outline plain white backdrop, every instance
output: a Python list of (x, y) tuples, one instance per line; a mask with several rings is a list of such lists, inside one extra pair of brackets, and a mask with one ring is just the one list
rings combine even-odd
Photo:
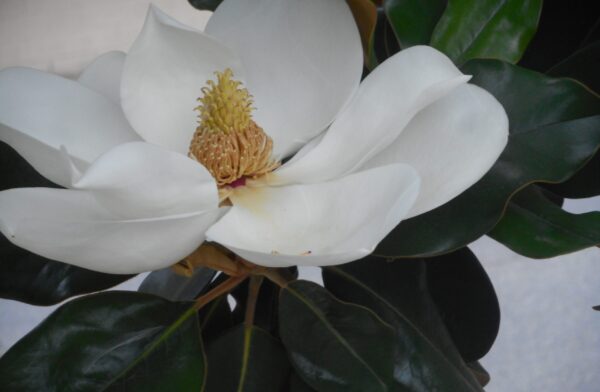
[[(532, 260), (524, 258), (487, 238), (483, 238), (472, 245), (494, 283), (500, 301), (502, 316), (499, 336), (493, 348), (481, 362), (491, 374), (492, 380), (485, 390), (492, 392), (597, 392), (600, 388), (600, 312), (592, 311), (592, 306), (600, 304), (600, 249), (594, 248), (549, 260)], [(71, 77), (78, 75), (82, 68), (100, 54), (112, 50), (127, 51), (141, 27), (150, 1), (144, 0), (0, 0), (0, 68), (18, 65), (27, 66)], [(56, 307), (37, 307), (6, 300), (0, 300), (0, 354), (7, 349), (48, 315)], [(211, 13), (193, 10), (185, 0), (153, 0), (157, 6), (184, 23), (202, 29)], [(600, 197), (581, 201), (567, 201), (566, 208), (573, 212), (600, 210)], [(318, 268), (308, 268), (301, 271), (303, 277), (319, 281)], [(135, 290), (142, 279), (141, 275), (121, 285), (120, 289)]]

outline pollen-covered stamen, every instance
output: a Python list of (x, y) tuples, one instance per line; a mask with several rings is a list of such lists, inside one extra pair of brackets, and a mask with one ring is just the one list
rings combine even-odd
[(245, 177), (255, 178), (267, 173), (278, 167), (279, 163), (271, 159), (273, 143), (271, 138), (252, 120), (252, 98), (246, 89), (241, 87), (241, 83), (232, 79), (233, 73), (229, 68), (222, 72), (217, 72), (217, 82), (208, 81), (207, 86), (202, 89), (204, 95), (197, 100), (201, 103), (196, 109), (199, 113), (199, 124), (194, 135), (190, 146), (189, 155), (203, 164), (216, 180), (219, 186), (225, 186)]

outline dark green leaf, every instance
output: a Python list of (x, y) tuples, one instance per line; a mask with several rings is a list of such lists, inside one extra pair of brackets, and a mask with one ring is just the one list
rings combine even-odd
[(467, 248), (463, 248), (445, 255), (424, 260), (427, 268), (427, 279), (429, 291), (454, 342), (466, 363), (481, 359), (491, 348), (497, 336), (500, 322), (500, 310), (498, 300), (491, 282), (483, 267), (475, 255)]
[(416, 45), (425, 45), (429, 43), (434, 29), (446, 6), (446, 0), (384, 0), (384, 7), (387, 17), (402, 48), (407, 48)]
[(52, 305), (74, 296), (103, 290), (112, 287), (129, 279), (135, 275), (118, 275), (101, 273), (44, 258), (16, 246), (9, 242), (4, 236), (0, 234), (0, 297), (38, 305)]
[(481, 386), (485, 386), (489, 383), (490, 379), (490, 376), (486, 369), (477, 361), (469, 363), (467, 365), (480, 384)]
[(222, 1), (223, 0), (188, 0), (191, 5), (195, 8), (199, 10), (205, 10), (214, 11)]
[(444, 253), (463, 247), (491, 230), (500, 219), (508, 201), (516, 191), (533, 182), (564, 182), (586, 163), (600, 146), (600, 99), (579, 83), (569, 79), (556, 79), (496, 60), (478, 60), (469, 62), (464, 68), (465, 73), (474, 75), (473, 82), (491, 92), (503, 105), (508, 113), (511, 130), (507, 147), (491, 170), (477, 183), (462, 194), (439, 208), (401, 223), (376, 249), (375, 254), (393, 257), (429, 256)]
[(234, 325), (231, 309), (228, 302), (227, 296), (224, 295), (212, 301), (212, 302), (199, 311), (199, 320), (203, 338), (205, 342), (211, 341), (220, 336)]
[[(395, 326), (401, 336), (412, 336), (413, 344), (428, 344), (439, 351), (438, 356), (422, 359), (425, 368), (432, 361), (447, 361), (456, 372), (469, 379), (468, 371), (463, 360), (470, 361), (479, 359), (489, 350), (497, 334), (499, 323), (499, 308), (493, 286), (476, 257), (465, 248), (447, 255), (428, 259), (400, 260), (389, 262), (377, 257), (371, 257), (341, 266), (325, 268), (323, 274), (325, 285), (339, 299), (365, 306), (373, 310), (387, 322)], [(418, 364), (413, 360), (413, 368)]]
[(76, 299), (62, 306), (36, 328), (17, 343), (0, 360), (0, 385), (8, 391), (101, 391), (109, 390), (132, 391), (201, 391), (204, 382), (205, 360), (195, 310), (185, 303), (173, 303), (158, 297), (141, 293), (113, 291), (91, 295)]
[(281, 335), (295, 369), (305, 382), (315, 389), (321, 391), (480, 391), (478, 387), (468, 383), (445, 361), (441, 359), (439, 351), (414, 331), (407, 328), (403, 334), (365, 307), (339, 301), (320, 286), (304, 281), (294, 281), (281, 291), (280, 316)]
[(598, 12), (593, 12), (594, 7), (590, 7), (590, 0), (580, 0), (558, 1), (549, 0), (544, 2), (537, 31), (519, 63), (523, 67), (537, 71), (544, 72), (582, 47), (595, 41), (591, 40), (586, 43), (586, 35), (593, 39), (594, 34), (590, 31), (598, 20)]
[(544, 188), (552, 192), (565, 198), (587, 198), (600, 195), (600, 153), (597, 152), (591, 160), (585, 164), (585, 166), (569, 179), (564, 182), (556, 184), (543, 184)]
[(290, 383), (289, 392), (314, 392), (316, 391), (309, 386), (294, 372), (293, 371), (290, 377)]
[(171, 268), (167, 268), (160, 270), (151, 272), (140, 285), (138, 290), (140, 292), (157, 295), (172, 301), (178, 301), (191, 300), (197, 297), (211, 281), (216, 273), (216, 271), (209, 268), (200, 267), (195, 269), (192, 276), (188, 277), (178, 274)]
[(367, 62), (368, 68), (372, 70), (374, 68), (380, 63), (399, 51), (400, 49), (397, 39), (389, 22), (383, 10), (378, 8), (377, 21), (374, 32), (372, 36), (372, 45), (369, 46), (369, 53), (367, 53)]
[(290, 366), (284, 350), (280, 342), (275, 339), (262, 329), (255, 327), (246, 328), (241, 324), (207, 345), (207, 357), (208, 371), (206, 392), (278, 392), (283, 390), (289, 376)]
[(471, 59), (480, 58), (493, 58), (515, 63), (519, 60), (536, 30), (542, 6), (542, 0), (449, 0), (448, 5), (434, 31), (432, 36), (431, 45), (445, 53), (457, 64), (462, 64)]
[(600, 74), (598, 71), (600, 68), (600, 40), (576, 52), (568, 58), (557, 64), (547, 71), (547, 75), (558, 77), (569, 77), (578, 80), (597, 93), (600, 92)]
[(572, 214), (565, 211), (547, 199), (539, 188), (535, 186), (529, 186), (518, 193), (511, 201), (503, 218), (489, 234), (493, 238), (518, 253), (531, 258), (547, 258), (569, 253), (600, 244), (600, 212), (593, 212), (581, 214)]

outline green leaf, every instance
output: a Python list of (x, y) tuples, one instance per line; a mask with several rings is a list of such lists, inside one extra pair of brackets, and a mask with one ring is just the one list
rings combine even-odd
[(206, 392), (278, 392), (283, 390), (287, 382), (290, 370), (290, 366), (284, 350), (280, 342), (258, 327), (247, 327), (239, 325), (207, 345), (207, 357), (208, 371)]
[(372, 71), (379, 64), (399, 51), (400, 47), (397, 39), (383, 9), (379, 8), (377, 12), (377, 21), (374, 32), (371, 38), (371, 42), (369, 46), (369, 50), (367, 54), (366, 63), (368, 69)]
[(384, 5), (385, 13), (402, 48), (407, 48), (416, 45), (425, 45), (429, 43), (434, 29), (446, 6), (446, 0), (385, 0)]
[(445, 53), (457, 64), (462, 64), (471, 59), (480, 58), (493, 58), (515, 63), (520, 59), (536, 30), (542, 7), (542, 0), (449, 0), (448, 5), (434, 31), (432, 36), (431, 45)]
[(557, 184), (543, 184), (544, 188), (547, 189), (556, 194), (566, 198), (587, 198), (600, 195), (600, 154), (598, 151), (591, 160), (586, 165), (567, 181)]
[(197, 297), (206, 287), (211, 281), (216, 274), (216, 270), (201, 267), (194, 269), (193, 275), (189, 277), (174, 272), (172, 268), (168, 267), (160, 270), (151, 272), (139, 286), (138, 291), (163, 297), (172, 301), (180, 301), (191, 300)]
[(584, 84), (595, 92), (600, 92), (600, 74), (598, 71), (600, 68), (600, 40), (576, 52), (566, 59), (552, 67), (547, 72), (548, 75), (558, 77), (569, 77), (577, 80)]
[(205, 342), (211, 341), (220, 336), (234, 325), (232, 314), (226, 295), (224, 295), (212, 301), (212, 302), (200, 310), (198, 316), (203, 338)]
[(466, 363), (481, 359), (491, 348), (497, 336), (500, 323), (500, 310), (498, 300), (493, 286), (488, 276), (480, 262), (470, 249), (465, 247), (449, 254), (424, 260), (427, 272), (427, 284), (430, 293), (452, 338)]
[(528, 186), (513, 197), (503, 218), (489, 235), (496, 240), (518, 253), (531, 258), (548, 258), (573, 252), (600, 244), (600, 212), (593, 212), (581, 214), (572, 214), (565, 211), (545, 197), (540, 188), (533, 186)]
[(594, 41), (594, 34), (592, 30), (595, 23), (597, 29), (600, 25), (597, 12), (590, 12), (590, 0), (580, 0), (558, 1), (549, 0), (544, 2), (537, 31), (527, 48), (519, 64), (526, 68), (542, 72), (546, 72), (550, 68), (569, 56), (582, 47)]
[(203, 390), (205, 361), (195, 310), (186, 303), (173, 303), (158, 297), (141, 293), (113, 291), (91, 295), (73, 300), (60, 307), (36, 328), (17, 343), (0, 359), (0, 386), (11, 391), (104, 391), (108, 390), (131, 391), (180, 391)]
[(442, 254), (465, 246), (491, 230), (500, 219), (508, 201), (516, 191), (533, 182), (562, 182), (568, 179), (586, 163), (600, 146), (600, 99), (582, 85), (570, 79), (557, 79), (496, 60), (476, 60), (468, 63), (464, 68), (465, 73), (474, 75), (472, 82), (488, 90), (502, 103), (508, 114), (511, 131), (507, 147), (492, 168), (479, 182), (454, 199), (439, 208), (403, 222), (386, 237), (376, 249), (375, 254), (390, 257), (412, 257)]
[(405, 336), (380, 318), (372, 311), (362, 306), (339, 301), (322, 287), (306, 281), (295, 281), (282, 289), (280, 300), (280, 329), (281, 336), (295, 370), (306, 383), (316, 390), (325, 391), (479, 391), (475, 381), (469, 384), (444, 360), (434, 360), (440, 352), (407, 328)]
[[(446, 255), (427, 259), (399, 260), (392, 262), (373, 256), (355, 262), (336, 267), (323, 268), (325, 287), (341, 300), (358, 304), (372, 309), (387, 322), (395, 326), (402, 336), (415, 335), (416, 343), (423, 339), (440, 352), (456, 371), (464, 375), (468, 373), (464, 363), (480, 359), (488, 352), (496, 338), (500, 319), (499, 307), (493, 286), (483, 268), (473, 253), (467, 247)], [(439, 361), (439, 357), (432, 358)]]
[(472, 373), (476, 378), (482, 387), (487, 385), (488, 384), (490, 380), (490, 376), (486, 369), (477, 361), (473, 362), (471, 362), (467, 364), (467, 365)]
[(294, 372), (293, 371), (290, 377), (290, 385), (289, 392), (314, 392), (316, 391), (309, 386)]
[(214, 11), (219, 5), (222, 1), (223, 0), (188, 0), (191, 5), (195, 8), (199, 10), (203, 10)]

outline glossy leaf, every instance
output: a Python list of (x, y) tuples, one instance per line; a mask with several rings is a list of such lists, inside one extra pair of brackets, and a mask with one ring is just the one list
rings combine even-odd
[(424, 260), (427, 272), (427, 286), (433, 300), (439, 310), (442, 319), (460, 353), (467, 363), (481, 359), (491, 348), (497, 336), (500, 323), (500, 310), (498, 300), (491, 282), (481, 263), (469, 248), (463, 248), (445, 255)]
[(544, 187), (554, 193), (566, 198), (587, 198), (600, 195), (600, 153), (597, 152), (591, 160), (586, 165), (567, 181), (557, 184), (544, 184)]
[(600, 211), (581, 214), (572, 214), (562, 209), (547, 199), (539, 188), (535, 186), (529, 186), (518, 193), (511, 201), (503, 218), (489, 234), (493, 238), (518, 253), (531, 258), (548, 258), (573, 252), (600, 244)]
[(600, 68), (600, 41), (598, 41), (576, 52), (566, 59), (557, 64), (548, 70), (547, 74), (551, 76), (562, 77), (569, 77), (577, 80), (584, 84), (595, 92), (600, 93), (600, 75), (598, 71)]
[(562, 182), (568, 179), (586, 163), (600, 146), (600, 98), (574, 80), (553, 78), (496, 60), (476, 60), (468, 63), (463, 69), (465, 73), (474, 75), (472, 82), (491, 92), (503, 105), (509, 115), (510, 133), (508, 145), (492, 169), (477, 183), (462, 194), (439, 208), (403, 222), (379, 244), (374, 254), (395, 257), (430, 256), (445, 253), (465, 246), (491, 230), (500, 219), (508, 201), (516, 191), (533, 182)]
[(208, 268), (200, 267), (195, 269), (191, 277), (184, 276), (174, 272), (172, 268), (167, 268), (151, 272), (139, 286), (138, 291), (163, 297), (172, 301), (180, 301), (191, 300), (197, 297), (207, 286), (211, 282), (217, 271)]
[(207, 345), (207, 357), (208, 371), (206, 392), (277, 392), (282, 391), (287, 382), (290, 370), (290, 366), (281, 343), (260, 328), (254, 327), (246, 328), (241, 324)]
[(405, 336), (370, 310), (362, 306), (341, 302), (320, 286), (306, 281), (295, 281), (282, 289), (280, 300), (280, 322), (281, 336), (295, 370), (306, 383), (316, 390), (325, 391), (479, 391), (475, 381), (469, 385), (445, 360), (429, 360), (439, 356), (439, 351), (409, 330), (403, 331), (411, 334)]
[(389, 21), (383, 9), (379, 8), (377, 15), (377, 21), (367, 56), (367, 60), (366, 65), (368, 69), (372, 71), (376, 66), (399, 51), (400, 47)]
[(492, 58), (514, 63), (519, 60), (536, 30), (542, 6), (542, 0), (449, 0), (448, 5), (435, 28), (432, 36), (431, 45), (445, 53), (456, 63), (460, 65), (471, 59), (482, 58)]
[(222, 1), (223, 0), (188, 0), (191, 5), (195, 8), (199, 10), (203, 10), (214, 11)]
[(194, 308), (185, 303), (173, 303), (158, 297), (140, 293), (115, 291), (91, 295), (73, 300), (59, 308), (35, 329), (13, 346), (0, 360), (0, 386), (11, 391), (63, 391), (67, 390), (88, 391), (110, 390), (129, 391), (165, 391), (202, 390), (204, 381), (205, 360)]
[(290, 381), (289, 392), (314, 392), (316, 391), (309, 386), (294, 372), (293, 371), (290, 377)]
[[(73, 296), (107, 289), (131, 278), (134, 275), (124, 275), (104, 274), (44, 258), (14, 245), (0, 233), (0, 297), (24, 302), (36, 305), (53, 305)], [(58, 187), (35, 171), (16, 151), (6, 144), (0, 142), (0, 190), (23, 187)]]
[(560, 1), (546, 0), (543, 5), (537, 31), (527, 48), (519, 64), (523, 67), (541, 72), (545, 72), (552, 67), (571, 55), (576, 51), (593, 42), (600, 37), (592, 31), (595, 24), (600, 34), (600, 21), (598, 13), (593, 11), (589, 0), (578, 0)]
[[(376, 257), (368, 257), (362, 260), (336, 267), (327, 267), (322, 271), (326, 288), (341, 300), (359, 304), (372, 309), (385, 320), (401, 330), (411, 330), (412, 325), (443, 354), (459, 372), (467, 373), (462, 358), (468, 362), (480, 359), (488, 352), (496, 338), (500, 319), (498, 300), (490, 280), (474, 254), (466, 248), (435, 258), (403, 260), (388, 262)], [(401, 332), (404, 336), (410, 332)]]
[(467, 365), (480, 384), (481, 386), (485, 386), (489, 383), (490, 379), (490, 376), (486, 369), (477, 361), (469, 363)]
[(387, 17), (402, 48), (407, 48), (416, 45), (425, 45), (429, 43), (434, 29), (446, 6), (446, 0), (385, 0), (384, 7)]

